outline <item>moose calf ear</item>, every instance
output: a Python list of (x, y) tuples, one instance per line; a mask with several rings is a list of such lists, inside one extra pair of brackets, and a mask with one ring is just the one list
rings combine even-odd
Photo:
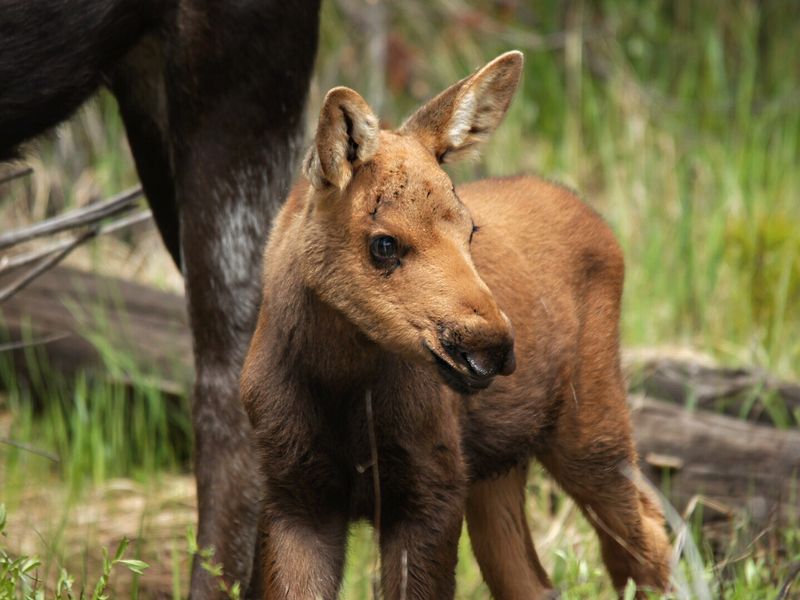
[(419, 108), (400, 128), (399, 133), (415, 135), (432, 150), (440, 163), (451, 162), (467, 157), (477, 150), (478, 144), (483, 143), (499, 124), (507, 111), (520, 80), (524, 57), (520, 51), (512, 51), (499, 56), (472, 75), (455, 84)]
[(378, 145), (379, 121), (363, 98), (357, 92), (345, 87), (338, 87), (328, 91), (322, 107), (315, 139), (303, 163), (303, 172), (315, 188), (322, 189), (330, 185), (340, 190), (344, 189), (350, 181), (355, 164), (367, 161), (375, 154)]

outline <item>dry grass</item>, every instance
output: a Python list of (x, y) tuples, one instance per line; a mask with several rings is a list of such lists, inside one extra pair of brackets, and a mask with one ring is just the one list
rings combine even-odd
[[(41, 575), (51, 590), (58, 574), (57, 565), (78, 576), (78, 583), (96, 581), (102, 567), (100, 548), (115, 549), (123, 537), (132, 540), (128, 556), (139, 558), (151, 565), (138, 583), (140, 593), (147, 598), (173, 598), (173, 593), (188, 590), (189, 557), (186, 539), (187, 529), (194, 526), (196, 518), (195, 483), (190, 475), (163, 475), (146, 485), (127, 479), (114, 479), (94, 488), (84, 496), (71, 498), (65, 488), (54, 481), (51, 486), (38, 481), (16, 493), (8, 526), (6, 545), (12, 553), (43, 556), (50, 567)], [(110, 584), (122, 598), (133, 585), (133, 574), (119, 569)]]

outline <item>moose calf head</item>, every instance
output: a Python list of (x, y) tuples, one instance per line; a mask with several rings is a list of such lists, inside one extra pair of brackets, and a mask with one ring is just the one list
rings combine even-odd
[(503, 119), (519, 82), (523, 60), (520, 52), (508, 52), (423, 105), (395, 132), (379, 130), (378, 120), (362, 97), (349, 88), (338, 87), (326, 94), (315, 139), (302, 168), (311, 185), (305, 209), (302, 246), (306, 284), (325, 301), (337, 309), (374, 342), (408, 358), (435, 363), (447, 384), (463, 394), (486, 388), (497, 374), (508, 375), (515, 370), (512, 326), (474, 266), (470, 248), (478, 228), (441, 165), (472, 154)]

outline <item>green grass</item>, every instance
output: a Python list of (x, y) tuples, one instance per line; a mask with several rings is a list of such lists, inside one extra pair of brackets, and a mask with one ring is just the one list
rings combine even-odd
[[(790, 379), (800, 376), (800, 99), (800, 4), (788, 0), (675, 2), (651, 0), (636, 2), (506, 3), (487, 0), (412, 0), (385, 4), (393, 52), (379, 113), (389, 124), (398, 124), (417, 104), (501, 52), (516, 47), (527, 55), (522, 90), (479, 163), (452, 169), (455, 180), (531, 171), (572, 185), (610, 221), (626, 252), (627, 270), (622, 327), (624, 345), (690, 345), (727, 363), (759, 366)], [(0, 373), (9, 392), (0, 402), (12, 422), (13, 439), (57, 455), (58, 463), (18, 448), (0, 445), (0, 489), (14, 516), (25, 511), (23, 491), (37, 484), (65, 490), (64, 507), (50, 518), (42, 554), (46, 564), (55, 565), (65, 557), (66, 526), (89, 493), (113, 477), (128, 476), (147, 486), (170, 473), (187, 469), (188, 420), (185, 401), (166, 400), (136, 372), (133, 388), (87, 373), (65, 382), (31, 349), (27, 358), (38, 377), (28, 386), (19, 385), (0, 353)], [(89, 189), (106, 195), (134, 183), (135, 175), (113, 101), (104, 95), (63, 129), (60, 141), (39, 144), (36, 179), (10, 185), (13, 202), (0, 203), (0, 221), (39, 218), (85, 200)], [(758, 538), (745, 524), (737, 524), (734, 538), (717, 558), (698, 526), (692, 532), (703, 559), (702, 570), (715, 599), (773, 598), (800, 556), (800, 529), (793, 527)], [(310, 124), (327, 88), (347, 84), (379, 101), (370, 84), (384, 75), (368, 57), (364, 33), (341, 11), (342, 2), (324, 2), (320, 49), (310, 104)], [(565, 598), (612, 598), (592, 533), (581, 517), (571, 514), (542, 556)], [(344, 598), (369, 598), (374, 557), (369, 529), (360, 525), (351, 535)], [(187, 547), (182, 524), (159, 552), (142, 542), (133, 549), (169, 565), (175, 598), (186, 592)], [(539, 473), (532, 480), (531, 514), (537, 539), (541, 539), (566, 501), (557, 492), (553, 500)], [(464, 535), (458, 572), (459, 598), (487, 598)], [(104, 352), (109, 373), (132, 373), (129, 361), (101, 335), (92, 338)], [(96, 539), (86, 539), (78, 561), (87, 573), (99, 553)], [(767, 404), (775, 422), (787, 427), (798, 422), (778, 402)], [(49, 398), (44, 406), (33, 409), (32, 395)], [(143, 531), (159, 511), (154, 509), (142, 523)]]
[[(158, 388), (147, 384), (151, 379), (134, 366), (134, 362), (122, 352), (97, 346), (104, 360), (102, 372), (81, 372), (68, 381), (50, 366), (41, 346), (32, 345), (25, 348), (25, 380), (18, 380), (20, 369), (11, 353), (0, 353), (0, 388), (7, 390), (5, 397), (0, 396), (0, 409), (11, 413), (13, 441), (30, 444), (40, 453), (33, 453), (23, 448), (7, 446), (3, 448), (5, 468), (0, 469), (6, 490), (14, 490), (18, 479), (28, 479), (32, 473), (57, 473), (72, 491), (77, 491), (87, 483), (100, 483), (112, 477), (131, 476), (139, 480), (148, 480), (163, 470), (185, 468), (190, 451), (191, 438), (187, 398), (166, 397)], [(124, 380), (137, 381), (136, 385), (127, 385)], [(56, 459), (44, 458), (42, 452)]]

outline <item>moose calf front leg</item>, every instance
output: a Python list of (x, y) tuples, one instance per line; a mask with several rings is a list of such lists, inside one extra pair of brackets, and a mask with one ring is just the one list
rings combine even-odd
[(342, 575), (344, 561), (347, 526), (344, 516), (329, 516), (302, 517), (294, 510), (291, 515), (268, 502), (264, 508), (260, 529), (263, 562), (262, 567), (262, 585), (265, 600), (332, 600), (336, 598)]
[(458, 542), (463, 519), (464, 503), (463, 491), (451, 486), (442, 486), (441, 488), (428, 490), (429, 497), (416, 506), (425, 508), (418, 513), (412, 511), (404, 519), (388, 523), (381, 530), (382, 584), (385, 600), (416, 600), (436, 599), (446, 600), (454, 597)]

